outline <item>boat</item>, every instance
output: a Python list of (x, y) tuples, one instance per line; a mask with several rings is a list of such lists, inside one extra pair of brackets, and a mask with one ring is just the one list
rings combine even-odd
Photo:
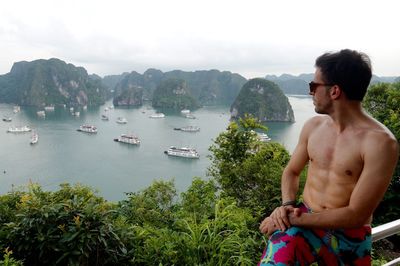
[(37, 111), (37, 115), (40, 117), (45, 117), (46, 115), (44, 110), (40, 110), (42, 111)]
[(116, 121), (117, 123), (122, 124), (126, 124), (127, 123), (127, 119), (123, 117), (118, 117)]
[(271, 138), (265, 133), (257, 133), (257, 135), (258, 139), (262, 142), (267, 142), (271, 141)]
[(69, 109), (72, 114), (74, 111), (74, 107), (70, 107), (70, 109)]
[(20, 106), (14, 106), (13, 108), (13, 112), (16, 113), (20, 112)]
[(190, 110), (186, 109), (181, 110), (181, 113), (184, 114), (189, 114), (190, 112)]
[(196, 117), (192, 114), (189, 113), (185, 115), (186, 118), (191, 119), (196, 119)]
[(161, 113), (156, 113), (149, 116), (151, 118), (164, 118), (165, 116), (165, 114)]
[(53, 106), (46, 106), (44, 107), (45, 111), (54, 111), (55, 109), (55, 107)]
[(81, 125), (77, 131), (88, 133), (97, 133), (97, 128), (95, 126), (91, 125)]
[(104, 114), (102, 114), (101, 117), (102, 120), (107, 121), (109, 120), (109, 117)]
[(5, 122), (11, 122), (12, 120), (12, 118), (10, 117), (4, 117), (2, 120)]
[(170, 156), (185, 157), (183, 158), (197, 159), (200, 157), (199, 153), (193, 148), (184, 147), (178, 148), (174, 146), (171, 146), (168, 150), (164, 151), (164, 153)]
[(36, 144), (38, 141), (38, 134), (35, 132), (33, 132), (31, 136), (30, 143), (31, 144)]
[(9, 133), (20, 133), (29, 132), (32, 130), (27, 126), (23, 126), (21, 127), (8, 127), (10, 128), (6, 131)]
[(119, 142), (135, 145), (139, 145), (140, 143), (140, 139), (136, 136), (132, 134), (121, 134), (120, 137), (114, 139), (114, 141)]
[(174, 130), (178, 130), (186, 132), (196, 132), (200, 131), (200, 127), (196, 126), (185, 126), (187, 127), (174, 128)]
[(80, 117), (80, 113), (81, 112), (77, 111), (73, 113), (73, 116), (78, 117)]

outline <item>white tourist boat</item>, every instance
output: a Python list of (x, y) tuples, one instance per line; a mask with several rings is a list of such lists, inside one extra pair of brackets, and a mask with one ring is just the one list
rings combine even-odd
[(88, 133), (97, 133), (97, 127), (92, 125), (87, 125), (88, 124), (84, 125), (81, 125), (77, 131)]
[(53, 106), (45, 106), (44, 109), (46, 111), (54, 111), (55, 109), (55, 107)]
[(127, 119), (123, 117), (118, 117), (116, 121), (117, 123), (122, 124), (126, 124), (127, 123)]
[(20, 106), (16, 105), (18, 106), (14, 106), (13, 108), (13, 112), (16, 113), (20, 112)]
[(265, 133), (257, 133), (257, 135), (258, 139), (262, 142), (267, 142), (271, 141), (271, 138)]
[(185, 115), (186, 118), (191, 119), (196, 119), (196, 118), (193, 114), (189, 113)]
[(185, 157), (183, 158), (197, 159), (201, 156), (199, 154), (194, 148), (184, 147), (179, 148), (172, 146), (167, 150), (163, 152), (170, 156)]
[(81, 112), (77, 111), (73, 113), (73, 116), (78, 117), (80, 117), (80, 113)]
[(39, 110), (41, 111), (37, 111), (37, 115), (40, 117), (43, 117), (43, 119), (46, 115), (44, 110)]
[(124, 143), (135, 145), (139, 145), (140, 143), (140, 139), (136, 136), (132, 134), (121, 134), (120, 137), (114, 139), (114, 141)]
[(32, 129), (27, 126), (23, 126), (21, 127), (9, 127), (7, 131), (7, 132), (12, 133), (21, 133), (30, 132), (31, 130)]
[(30, 139), (30, 144), (36, 144), (38, 141), (38, 134), (35, 132), (33, 132)]
[(196, 132), (200, 131), (200, 127), (196, 126), (185, 126), (187, 127), (174, 128), (174, 130), (178, 130), (186, 132)]
[(151, 118), (164, 118), (165, 116), (165, 114), (163, 113), (156, 113), (149, 116)]
[(184, 114), (189, 114), (190, 112), (190, 110), (186, 109), (181, 110), (181, 113)]

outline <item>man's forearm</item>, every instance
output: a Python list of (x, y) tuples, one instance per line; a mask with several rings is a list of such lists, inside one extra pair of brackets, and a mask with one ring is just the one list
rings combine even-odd
[(365, 224), (368, 219), (362, 217), (354, 211), (347, 207), (342, 208), (326, 210), (318, 213), (301, 213), (301, 215), (296, 215), (292, 212), (289, 216), (289, 221), (292, 226), (299, 226), (309, 228), (335, 229), (357, 228)]
[(296, 198), (297, 193), (299, 185), (299, 177), (295, 175), (290, 173), (286, 170), (285, 170), (282, 176), (281, 185), (282, 198), (282, 202), (286, 202), (295, 200)]

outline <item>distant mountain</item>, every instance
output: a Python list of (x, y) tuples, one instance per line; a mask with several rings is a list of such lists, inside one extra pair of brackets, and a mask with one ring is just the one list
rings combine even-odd
[(68, 64), (58, 59), (53, 58), (48, 60), (37, 60), (30, 62), (23, 61), (15, 63), (9, 73), (0, 76), (0, 102), (43, 107), (43, 106), (64, 104), (72, 106), (95, 106), (105, 103), (106, 91), (102, 83), (102, 79), (96, 75), (88, 75), (87, 71), (83, 68)]
[(232, 118), (244, 117), (245, 114), (251, 114), (253, 115), (262, 121), (279, 121), (294, 122), (295, 120), (293, 111), (288, 99), (283, 93), (281, 89), (273, 82), (260, 78), (250, 80), (244, 84), (239, 94), (230, 108)]
[[(184, 80), (186, 83), (191, 96), (201, 105), (225, 104), (231, 104), (234, 100), (243, 84), (247, 81), (244, 77), (227, 71), (221, 72), (217, 70), (187, 72), (179, 70), (176, 70), (164, 73), (156, 69), (148, 69), (142, 75), (134, 71), (120, 78), (118, 82), (114, 86), (114, 94), (116, 98), (121, 94), (124, 89), (136, 87), (143, 89), (143, 98), (151, 100), (153, 97), (153, 93), (159, 84), (164, 81), (170, 79), (177, 79)], [(117, 76), (112, 78), (114, 81), (118, 80)], [(109, 84), (111, 84), (109, 76), (107, 77)]]
[(171, 78), (161, 82), (157, 87), (153, 95), (152, 106), (156, 108), (172, 108), (177, 110), (188, 109), (192, 110), (197, 108), (200, 106), (191, 94), (186, 82), (181, 79), (177, 79)]
[[(301, 74), (296, 76), (289, 74), (283, 74), (279, 76), (273, 75), (265, 75), (265, 79), (275, 82), (282, 90), (286, 94), (294, 94), (307, 95), (309, 91), (308, 84), (310, 82), (313, 80), (314, 74)], [(393, 76), (381, 77), (373, 75), (371, 80), (371, 84), (379, 83), (382, 82), (391, 83), (395, 82), (396, 77)]]
[(308, 84), (313, 78), (313, 74), (302, 74), (298, 76), (294, 76), (289, 74), (282, 74), (282, 75), (278, 77), (275, 75), (267, 75), (266, 74), (265, 79), (269, 80), (277, 84), (282, 90), (285, 94), (292, 94), (307, 95), (309, 91)]
[(395, 76), (387, 76), (381, 77), (374, 75), (373, 75), (371, 80), (371, 84), (382, 83), (391, 83), (395, 82), (396, 78), (399, 78)]

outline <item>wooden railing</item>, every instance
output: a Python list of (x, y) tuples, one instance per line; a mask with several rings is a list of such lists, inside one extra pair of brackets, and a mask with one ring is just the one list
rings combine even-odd
[[(372, 228), (372, 241), (377, 241), (398, 233), (400, 233), (400, 219), (393, 221), (376, 227)], [(400, 257), (396, 259), (389, 262), (383, 265), (386, 266), (396, 265), (400, 264)]]

